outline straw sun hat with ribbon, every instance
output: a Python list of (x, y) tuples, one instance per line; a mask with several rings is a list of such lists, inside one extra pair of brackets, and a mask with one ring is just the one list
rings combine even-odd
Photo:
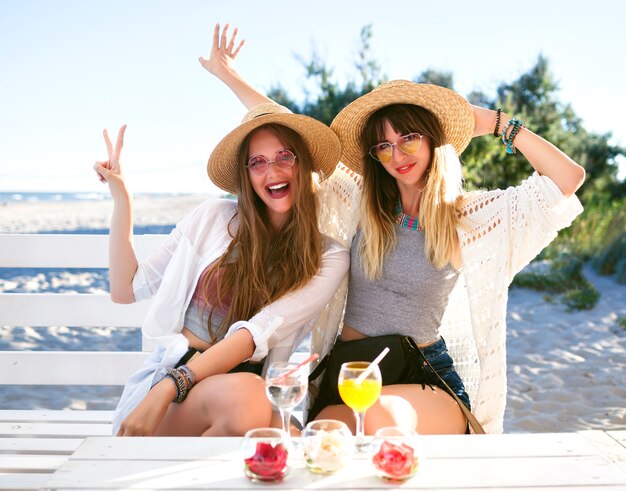
[(459, 94), (451, 90), (439, 86), (428, 84), (420, 84), (404, 80), (396, 80), (382, 84), (367, 94), (362, 96), (347, 106), (339, 113), (331, 124), (331, 128), (339, 137), (343, 149), (341, 158), (342, 162), (357, 172), (362, 174), (365, 157), (361, 147), (361, 136), (367, 121), (372, 114), (382, 107), (395, 104), (411, 104), (423, 107), (431, 112), (437, 118), (443, 129), (447, 142), (451, 144), (459, 156), (467, 146), (473, 135), (475, 123), (474, 114), (470, 104)]
[(337, 165), (341, 151), (341, 147), (337, 137), (329, 127), (310, 117), (291, 113), (287, 108), (274, 103), (264, 103), (251, 108), (243, 119), (241, 124), (222, 139), (212, 152), (208, 161), (207, 170), (209, 177), (216, 186), (235, 195), (239, 189), (238, 166), (242, 165), (238, 160), (240, 148), (245, 138), (253, 131), (261, 126), (268, 124), (278, 124), (289, 128), (296, 132), (302, 139), (312, 157), (313, 170), (319, 174), (320, 181), (325, 179), (331, 175)]

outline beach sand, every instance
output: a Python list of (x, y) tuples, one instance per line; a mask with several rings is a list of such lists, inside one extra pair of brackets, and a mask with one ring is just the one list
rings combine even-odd
[(626, 286), (618, 284), (613, 277), (599, 276), (589, 267), (585, 267), (584, 273), (602, 295), (593, 310), (569, 312), (558, 300), (546, 301), (543, 293), (521, 288), (510, 288), (507, 315), (507, 362), (508, 394), (505, 418), (505, 430), (511, 432), (534, 432), (571, 431), (587, 429), (626, 429), (626, 387), (624, 383), (626, 370), (626, 332), (618, 320), (626, 318)]
[[(623, 380), (626, 369), (626, 332), (619, 324), (620, 319), (626, 318), (626, 286), (617, 284), (613, 277), (598, 276), (588, 266), (584, 273), (602, 294), (599, 303), (590, 311), (568, 312), (558, 297), (546, 302), (543, 293), (513, 287), (509, 293), (507, 344), (508, 358), (508, 397), (505, 421), (505, 432), (557, 432), (590, 429), (626, 429), (626, 388)], [(27, 233), (107, 229), (112, 206), (111, 200), (93, 202), (15, 203), (0, 205), (0, 233)], [(66, 328), (2, 328), (0, 315), (0, 349), (140, 349), (139, 331), (94, 329), (77, 331)], [(0, 408), (64, 408), (113, 409), (121, 388), (103, 387), (90, 388), (26, 389), (16, 387), (0, 387)], [(56, 271), (35, 272), (0, 269), (0, 291), (106, 291), (107, 272), (97, 271), (80, 273)], [(136, 199), (135, 224), (145, 233), (165, 231), (206, 197), (195, 195), (172, 197), (141, 196)]]

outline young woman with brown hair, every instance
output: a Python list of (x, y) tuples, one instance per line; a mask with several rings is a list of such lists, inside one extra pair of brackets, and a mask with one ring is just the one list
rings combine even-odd
[(320, 234), (317, 225), (316, 181), (325, 179), (334, 170), (340, 151), (338, 140), (328, 127), (308, 117), (293, 114), (277, 104), (262, 104), (248, 111), (242, 124), (221, 140), (208, 161), (208, 175), (222, 189), (237, 196), (238, 202), (222, 199), (208, 199), (180, 222), (162, 247), (145, 262), (138, 264), (132, 245), (132, 199), (125, 182), (119, 160), (125, 127), (121, 128), (115, 149), (104, 132), (110, 159), (94, 166), (101, 180), (109, 184), (114, 204), (110, 235), (110, 282), (112, 299), (123, 304), (154, 296), (142, 329), (144, 335), (157, 344), (157, 349), (127, 384), (114, 416), (114, 435), (240, 435), (251, 428), (270, 425), (272, 411), (261, 375), (264, 361), (287, 360), (307, 333), (344, 278), (350, 258), (346, 249), (337, 242)]

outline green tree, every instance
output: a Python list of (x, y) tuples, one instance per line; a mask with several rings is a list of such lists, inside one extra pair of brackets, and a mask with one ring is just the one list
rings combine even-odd
[[(524, 121), (525, 125), (554, 144), (583, 166), (587, 172), (587, 180), (578, 194), (585, 201), (597, 200), (608, 201), (618, 198), (625, 190), (625, 184), (617, 178), (617, 156), (625, 154), (626, 149), (610, 144), (611, 133), (601, 135), (588, 132), (570, 105), (561, 103), (557, 96), (559, 88), (550, 71), (548, 60), (540, 55), (532, 68), (511, 83), (502, 83), (497, 89), (496, 99), (491, 100), (483, 93), (472, 93), (468, 98), (473, 103), (493, 108), (500, 107), (509, 115), (514, 115)], [(471, 188), (500, 188), (516, 184), (531, 173), (532, 168), (521, 154), (507, 155), (503, 152), (499, 139), (474, 139), (462, 157), (466, 165), (466, 183)]]
[[(561, 103), (557, 97), (559, 88), (549, 68), (549, 62), (543, 55), (539, 55), (534, 65), (514, 81), (500, 83), (493, 98), (479, 90), (468, 94), (468, 100), (475, 105), (493, 108), (501, 107), (506, 113), (520, 118), (525, 125), (557, 146), (586, 168), (587, 180), (578, 194), (584, 202), (597, 202), (608, 203), (626, 194), (626, 181), (617, 179), (618, 157), (626, 155), (626, 149), (610, 144), (611, 134), (597, 134), (587, 131), (570, 105)], [(314, 52), (308, 61), (302, 60), (306, 75), (313, 82), (314, 92), (307, 93), (303, 102), (297, 102), (278, 84), (269, 91), (270, 97), (294, 111), (311, 116), (329, 125), (338, 112), (355, 99), (371, 90), (385, 80), (379, 64), (371, 55), (372, 29), (369, 24), (360, 31), (360, 41), (355, 64), (356, 77), (350, 78), (343, 86), (336, 81), (333, 70)], [(534, 170), (521, 154), (507, 155), (499, 139), (486, 137), (473, 140), (462, 156), (467, 189), (486, 189), (501, 188), (518, 184)], [(418, 82), (434, 84), (454, 89), (453, 73), (428, 68), (412, 79)]]
[(356, 70), (359, 75), (359, 80), (350, 79), (343, 87), (335, 80), (333, 70), (314, 52), (309, 61), (301, 60), (305, 69), (306, 77), (314, 81), (317, 88), (315, 95), (307, 94), (303, 102), (299, 103), (292, 99), (280, 85), (273, 86), (268, 93), (269, 97), (295, 112), (310, 116), (329, 125), (337, 114), (348, 104), (362, 95), (369, 92), (375, 87), (384, 81), (379, 65), (371, 55), (371, 49), (372, 29), (370, 24), (362, 28), (360, 34), (360, 44), (355, 65)]
[[(557, 146), (587, 170), (587, 180), (577, 194), (585, 204), (585, 212), (542, 253), (542, 257), (550, 257), (557, 262), (551, 277), (556, 275), (559, 286), (568, 285), (570, 289), (563, 294), (563, 301), (573, 308), (591, 308), (598, 299), (597, 292), (587, 280), (575, 277), (581, 270), (581, 260), (593, 259), (592, 263), (601, 272), (616, 273), (620, 281), (626, 282), (626, 234), (624, 230), (626, 181), (618, 179), (618, 158), (626, 156), (626, 148), (610, 144), (611, 133), (597, 134), (588, 132), (570, 105), (561, 103), (558, 98), (558, 85), (550, 71), (548, 60), (540, 54), (534, 65), (516, 80), (500, 83), (493, 97), (478, 89), (466, 95), (471, 104), (494, 109), (500, 107), (508, 114), (520, 118), (527, 127)], [(313, 80), (314, 93), (307, 93), (304, 101), (298, 104), (279, 84), (271, 89), (269, 96), (296, 112), (309, 115), (329, 125), (338, 112), (355, 99), (371, 90), (384, 80), (380, 67), (371, 54), (372, 26), (365, 26), (360, 32), (360, 45), (355, 64), (356, 81), (353, 77), (342, 86), (335, 80), (333, 70), (314, 52), (309, 61), (301, 60), (308, 79)], [(485, 137), (473, 139), (463, 154), (465, 184), (467, 189), (496, 189), (518, 184), (534, 170), (521, 154), (506, 155), (499, 138)], [(430, 83), (453, 89), (455, 81), (451, 72), (426, 69), (412, 80), (421, 83)], [(545, 278), (520, 277), (520, 282), (544, 284)], [(559, 264), (566, 265), (559, 274)]]
[(433, 69), (427, 69), (421, 73), (418, 77), (414, 78), (413, 80), (418, 83), (423, 83), (436, 85), (444, 87), (452, 90), (454, 89), (453, 78), (453, 74), (449, 72), (438, 71)]

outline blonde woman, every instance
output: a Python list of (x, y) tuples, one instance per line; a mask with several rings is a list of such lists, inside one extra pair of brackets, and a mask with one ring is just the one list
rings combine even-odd
[[(342, 162), (363, 177), (362, 215), (359, 229), (352, 244), (349, 288), (343, 327), (336, 347), (344, 357), (356, 355), (380, 336), (395, 335), (387, 343), (398, 342), (397, 353), (410, 361), (404, 364), (405, 371), (383, 387), (381, 402), (371, 409), (365, 422), (367, 433), (389, 424), (408, 423), (422, 433), (466, 433), (472, 405), (477, 419), (487, 431), (501, 431), (506, 389), (504, 343), (507, 289), (515, 274), (545, 247), (582, 209), (573, 194), (583, 182), (585, 171), (561, 151), (502, 112), (473, 107), (458, 94), (442, 87), (392, 80), (358, 99), (341, 111), (331, 126), (343, 144)], [(525, 155), (537, 173), (515, 188), (466, 194), (462, 188), (460, 156), (472, 137), (496, 133), (503, 141), (503, 151), (516, 149)], [(310, 416), (349, 420), (353, 417), (337, 396), (319, 397)], [(457, 362), (467, 365), (468, 381), (474, 383), (472, 402), (463, 377), (456, 370)], [(448, 351), (446, 342), (448, 332), (457, 346), (453, 355)], [(481, 426), (472, 424), (473, 431), (482, 431)]]
[[(567, 226), (583, 210), (574, 194), (584, 180), (584, 169), (547, 141), (532, 132), (518, 120), (503, 113), (473, 106), (457, 93), (441, 87), (399, 80), (386, 83), (345, 107), (330, 125), (342, 142), (342, 162), (326, 187), (329, 202), (324, 209), (339, 232), (358, 230), (348, 238), (351, 243), (350, 277), (343, 325), (332, 350), (311, 378), (321, 377), (319, 394), (310, 410), (309, 419), (331, 418), (342, 420), (354, 429), (354, 414), (342, 403), (337, 390), (337, 372), (342, 361), (372, 359), (386, 346), (392, 349), (382, 363), (383, 387), (380, 401), (366, 412), (365, 432), (371, 434), (383, 426), (404, 425), (423, 433), (455, 433), (476, 432), (502, 432), (506, 394), (505, 324), (508, 287), (515, 274), (553, 240), (558, 230)], [(520, 151), (537, 171), (519, 186), (502, 190), (468, 193), (463, 190), (460, 155), (472, 138), (490, 134), (501, 138), (505, 152)], [(206, 67), (233, 89), (245, 105), (268, 99), (236, 75), (230, 63), (236, 54), (223, 34), (219, 46), (216, 29), (213, 60), (226, 60)], [(342, 203), (356, 203), (362, 187), (360, 213)]]
[(314, 173), (323, 181), (334, 169), (340, 152), (338, 140), (328, 127), (308, 117), (295, 115), (277, 104), (262, 104), (249, 111), (241, 124), (218, 143), (208, 162), (208, 176), (222, 189), (237, 196), (237, 202), (221, 199), (207, 199), (179, 223), (166, 242), (148, 261), (138, 264), (132, 245), (132, 201), (119, 162), (125, 128), (121, 128), (115, 148), (104, 131), (110, 159), (94, 165), (99, 178), (108, 184), (115, 202), (110, 235), (110, 282), (112, 299), (123, 304), (153, 297), (142, 331), (159, 346), (141, 369), (128, 382), (114, 415), (114, 433), (121, 436), (144, 435), (240, 435), (251, 428), (270, 425), (273, 416), (261, 375), (264, 361), (288, 359), (339, 286), (348, 268), (349, 252), (337, 242), (318, 233)]

